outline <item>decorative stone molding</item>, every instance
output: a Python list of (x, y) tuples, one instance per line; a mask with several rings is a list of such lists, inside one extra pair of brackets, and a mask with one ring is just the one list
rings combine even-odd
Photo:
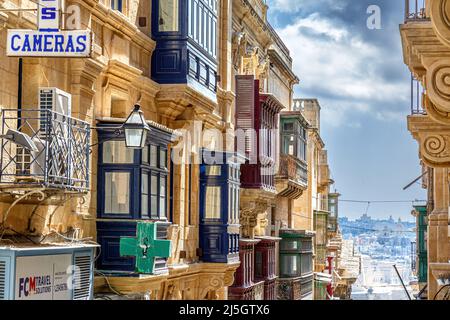
[(447, 125), (438, 124), (428, 116), (408, 116), (408, 129), (419, 144), (419, 151), (421, 158), (425, 165), (433, 168), (446, 167), (450, 167), (450, 127)]
[(240, 217), (241, 226), (242, 230), (242, 237), (247, 238), (253, 239), (255, 235), (260, 234), (261, 232), (261, 225), (265, 219), (266, 215), (266, 211), (268, 207), (268, 203), (264, 201), (245, 202), (241, 200)]
[[(425, 79), (427, 98), (425, 104), (425, 108), (430, 110), (430, 115), (437, 121), (444, 123), (450, 123), (450, 119), (449, 115), (450, 111), (450, 58), (436, 60), (427, 66), (426, 64), (427, 71)], [(425, 58), (424, 63), (429, 62)]]
[(267, 226), (267, 210), (276, 200), (276, 193), (271, 192), (259, 189), (241, 189), (240, 210), (241, 233), (243, 238), (253, 239), (256, 236), (261, 235), (265, 235), (265, 229)]
[(430, 3), (430, 13), (433, 29), (441, 42), (450, 47), (450, 0), (431, 0)]
[(441, 124), (450, 124), (450, 113), (439, 110), (433, 102), (429, 99), (427, 95), (424, 95), (424, 106), (427, 113), (433, 120)]
[(209, 276), (201, 277), (201, 279), (200, 279), (202, 283), (208, 283), (208, 285), (202, 289), (201, 294), (200, 292), (199, 298), (204, 299), (208, 299), (208, 296), (211, 295), (211, 291), (216, 291), (223, 287), (224, 286), (223, 275), (211, 275), (213, 276)]
[(432, 273), (434, 277), (438, 283), (438, 285), (442, 285), (446, 282), (450, 281), (450, 263), (430, 263), (429, 266)]
[(167, 84), (161, 85), (161, 90), (157, 93), (156, 98), (158, 112), (161, 116), (169, 121), (169, 122), (174, 120), (183, 113), (183, 112), (187, 107), (192, 106), (197, 114), (211, 114), (218, 108), (217, 99), (214, 101), (203, 95), (196, 90), (185, 84)]

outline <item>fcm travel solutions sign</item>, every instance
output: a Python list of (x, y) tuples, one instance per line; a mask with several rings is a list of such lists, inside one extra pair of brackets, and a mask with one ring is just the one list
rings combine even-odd
[(88, 30), (74, 30), (60, 31), (60, 0), (39, 0), (38, 5), (38, 30), (12, 29), (8, 29), (7, 40), (7, 56), (12, 56), (53, 57), (89, 57), (91, 53), (91, 32)]

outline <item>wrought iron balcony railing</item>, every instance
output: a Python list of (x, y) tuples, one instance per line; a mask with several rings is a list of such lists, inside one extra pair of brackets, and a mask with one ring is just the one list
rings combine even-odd
[(302, 185), (307, 186), (308, 180), (308, 173), (307, 164), (291, 155), (287, 154), (280, 154), (280, 161), (279, 172), (278, 177), (288, 179)]
[(427, 17), (425, 4), (425, 0), (405, 0), (405, 23), (412, 21), (423, 20), (429, 20), (429, 17)]
[(410, 96), (411, 102), (411, 115), (424, 115), (426, 114), (426, 110), (424, 109), (423, 100), (424, 90), (420, 82), (411, 75), (411, 98)]
[(30, 110), (4, 109), (1, 113), (2, 136), (5, 137), (10, 129), (28, 136), (35, 147), (34, 150), (30, 150), (8, 139), (1, 138), (0, 163), (0, 186), (22, 187), (37, 186), (53, 189), (59, 189), (77, 192), (87, 192), (89, 185), (89, 157), (90, 127), (88, 123), (50, 110)]

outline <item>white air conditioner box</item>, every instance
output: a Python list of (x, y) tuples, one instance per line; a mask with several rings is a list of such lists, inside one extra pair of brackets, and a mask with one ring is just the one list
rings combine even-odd
[(97, 245), (85, 244), (65, 246), (51, 246), (19, 247), (0, 247), (0, 300), (91, 300), (93, 296), (93, 284), (94, 252)]
[(53, 87), (40, 87), (39, 90), (39, 109), (44, 109), (51, 110), (66, 116), (71, 116), (71, 105), (72, 101), (71, 94), (57, 88)]

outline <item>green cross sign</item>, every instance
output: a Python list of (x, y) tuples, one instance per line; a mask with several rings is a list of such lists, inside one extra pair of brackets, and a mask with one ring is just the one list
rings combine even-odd
[(128, 237), (120, 237), (120, 256), (132, 256), (136, 257), (136, 271), (142, 273), (151, 274), (153, 273), (155, 258), (157, 257), (166, 258), (170, 257), (171, 249), (171, 240), (157, 240), (156, 231), (156, 223), (137, 222), (137, 227), (136, 238)]

